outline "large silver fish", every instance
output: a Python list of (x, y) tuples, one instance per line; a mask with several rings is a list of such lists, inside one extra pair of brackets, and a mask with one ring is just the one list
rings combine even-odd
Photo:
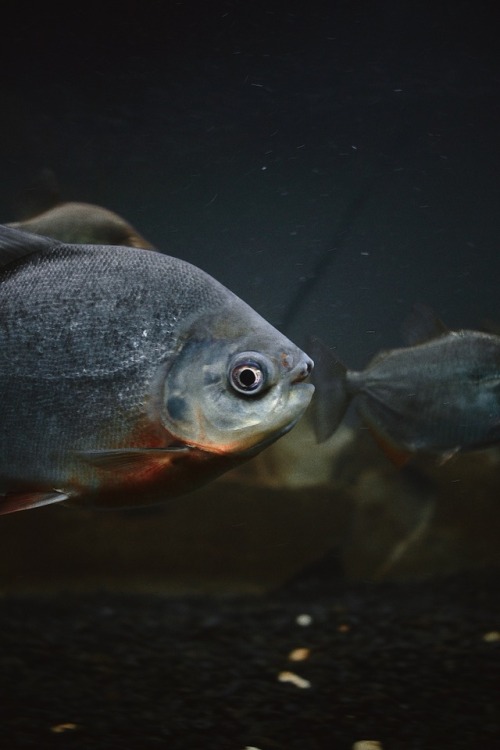
[(427, 306), (416, 306), (406, 329), (413, 346), (380, 352), (363, 371), (348, 370), (335, 354), (318, 339), (312, 339), (308, 348), (316, 361), (315, 378), (316, 392), (313, 407), (313, 419), (318, 440), (323, 441), (331, 435), (340, 423), (351, 400), (355, 399), (358, 411), (376, 439), (396, 464), (402, 465), (417, 453), (434, 454), (444, 461), (457, 452), (486, 447), (500, 442), (500, 336), (475, 330), (449, 331)]
[(206, 273), (188, 263), (152, 250), (145, 252), (127, 247), (70, 245), (0, 225), (0, 514), (64, 500), (117, 507), (155, 503), (199, 486), (255, 454), (291, 429), (307, 408), (315, 387), (305, 381), (313, 368), (311, 359), (229, 290)]

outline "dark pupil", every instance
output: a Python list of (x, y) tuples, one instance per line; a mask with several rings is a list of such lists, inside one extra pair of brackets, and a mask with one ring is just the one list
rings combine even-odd
[(242, 386), (249, 388), (255, 385), (257, 379), (255, 373), (252, 369), (246, 368), (242, 369), (239, 375), (239, 380)]

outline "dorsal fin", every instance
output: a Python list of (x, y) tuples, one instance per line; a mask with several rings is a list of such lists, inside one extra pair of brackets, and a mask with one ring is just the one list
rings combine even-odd
[(33, 234), (17, 229), (0, 224), (0, 267), (7, 265), (12, 262), (37, 252), (46, 252), (61, 244), (55, 240), (42, 236)]
[(421, 303), (415, 303), (410, 314), (404, 322), (402, 328), (402, 332), (407, 346), (412, 346), (417, 345), (438, 337), (444, 334), (449, 333), (449, 329), (430, 307)]

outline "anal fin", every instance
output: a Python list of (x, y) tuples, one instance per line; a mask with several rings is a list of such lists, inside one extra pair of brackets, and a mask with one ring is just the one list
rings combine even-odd
[(3, 515), (59, 502), (66, 500), (69, 496), (65, 493), (55, 490), (50, 492), (29, 492), (9, 493), (5, 495), (0, 495), (0, 515)]
[(411, 451), (406, 448), (395, 443), (376, 430), (374, 426), (367, 422), (366, 424), (371, 435), (376, 443), (386, 456), (392, 463), (398, 470), (408, 464), (413, 454)]

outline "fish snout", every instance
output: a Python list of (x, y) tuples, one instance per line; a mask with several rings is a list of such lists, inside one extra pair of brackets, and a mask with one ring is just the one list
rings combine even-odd
[(314, 363), (312, 359), (306, 355), (304, 355), (300, 362), (293, 368), (290, 374), (292, 383), (301, 382), (305, 380), (310, 376), (312, 372), (314, 367)]

